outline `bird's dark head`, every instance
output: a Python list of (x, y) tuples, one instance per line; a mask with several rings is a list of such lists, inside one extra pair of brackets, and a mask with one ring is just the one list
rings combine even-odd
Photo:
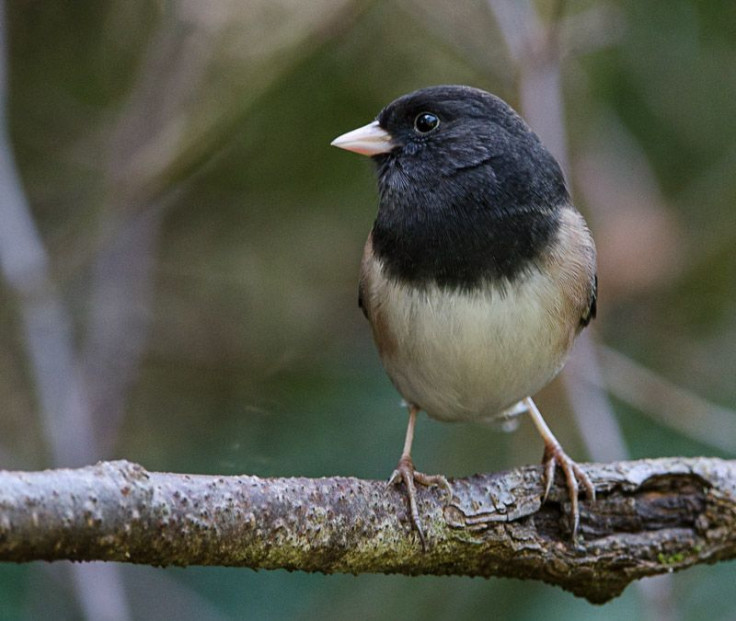
[(473, 194), (482, 195), (485, 208), (509, 209), (534, 206), (551, 207), (567, 202), (567, 190), (559, 165), (521, 118), (504, 101), (482, 90), (464, 86), (436, 86), (419, 90), (398, 98), (383, 109), (373, 123), (337, 138), (333, 145), (373, 157), (378, 166), (382, 206), (429, 207), (427, 197), (435, 194), (445, 208), (453, 204), (473, 205)]
[(464, 86), (437, 86), (419, 90), (399, 98), (386, 106), (372, 123), (336, 138), (332, 145), (373, 157), (378, 167), (380, 205), (372, 236), (373, 249), (392, 275), (406, 282), (435, 282), (445, 286), (470, 288), (485, 280), (512, 280), (516, 275), (531, 268), (554, 239), (558, 224), (558, 208), (570, 202), (560, 166), (522, 119), (502, 100), (482, 90)]

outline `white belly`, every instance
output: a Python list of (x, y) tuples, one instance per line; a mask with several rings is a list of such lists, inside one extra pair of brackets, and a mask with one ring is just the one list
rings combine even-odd
[[(421, 292), (384, 279), (382, 274), (374, 273), (371, 279), (372, 312), (374, 331), (384, 366), (402, 396), (435, 418), (448, 421), (489, 418), (539, 390), (561, 370), (578, 328), (564, 317), (566, 304), (559, 285), (535, 270), (520, 283), (505, 290), (495, 289), (486, 294), (450, 292), (432, 285)], [(375, 333), (377, 326), (391, 338)], [(380, 273), (381, 269), (376, 261), (373, 268)]]

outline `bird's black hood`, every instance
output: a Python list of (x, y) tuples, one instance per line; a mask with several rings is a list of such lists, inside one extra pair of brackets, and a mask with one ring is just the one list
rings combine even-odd
[[(467, 289), (480, 285), (482, 281), (508, 281), (521, 272), (531, 269), (554, 238), (558, 226), (557, 209), (570, 201), (560, 166), (521, 118), (503, 100), (483, 91), (463, 86), (439, 86), (420, 90), (401, 97), (384, 108), (377, 118), (378, 125), (391, 135), (392, 150), (373, 156), (378, 168), (380, 206), (373, 232), (374, 251), (391, 275), (416, 284), (434, 282), (442, 286)], [(429, 114), (437, 118), (437, 126), (425, 133), (417, 131), (416, 124), (421, 114)]]

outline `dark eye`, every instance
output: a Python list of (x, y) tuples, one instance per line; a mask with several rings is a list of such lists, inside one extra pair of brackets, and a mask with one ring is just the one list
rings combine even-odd
[(421, 134), (426, 134), (436, 129), (440, 123), (438, 116), (430, 112), (422, 112), (415, 118), (414, 127), (417, 132)]

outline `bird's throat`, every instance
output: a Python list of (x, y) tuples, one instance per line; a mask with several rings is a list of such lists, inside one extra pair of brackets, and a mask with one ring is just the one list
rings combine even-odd
[(533, 269), (555, 238), (559, 225), (558, 209), (532, 207), (503, 212), (484, 206), (468, 209), (459, 209), (450, 204), (442, 206), (421, 204), (385, 204), (383, 200), (372, 232), (373, 250), (390, 276), (417, 285), (436, 284), (444, 288), (470, 290), (486, 282), (503, 283), (526, 271)]

